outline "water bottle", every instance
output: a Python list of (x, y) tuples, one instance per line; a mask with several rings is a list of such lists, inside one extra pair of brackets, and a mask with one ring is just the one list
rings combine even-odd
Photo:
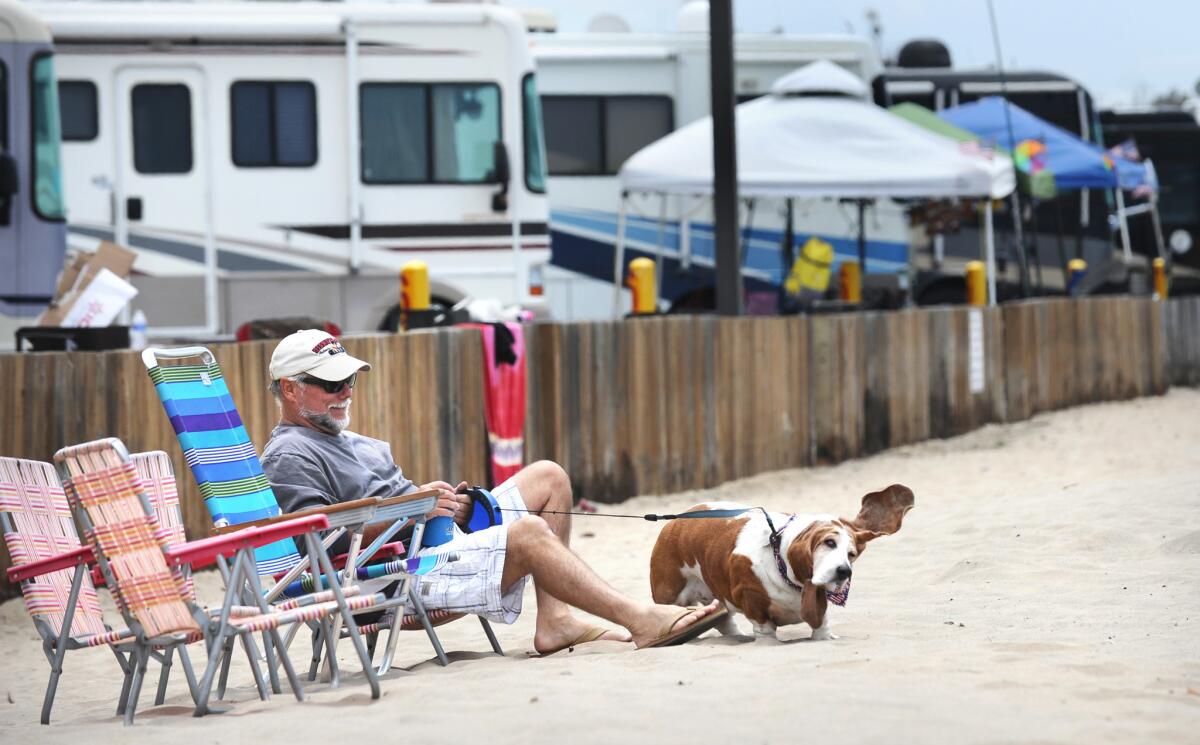
[(131, 324), (129, 336), (130, 344), (130, 348), (136, 351), (144, 349), (147, 345), (147, 318), (145, 314), (141, 309), (136, 309), (133, 314)]

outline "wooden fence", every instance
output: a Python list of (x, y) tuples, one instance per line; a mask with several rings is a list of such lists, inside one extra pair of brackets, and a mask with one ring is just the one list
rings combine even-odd
[[(528, 329), (527, 461), (547, 457), (565, 466), (578, 496), (609, 503), (637, 494), (701, 488), (764, 471), (837, 461), (920, 440), (961, 434), (991, 422), (1023, 420), (1036, 413), (1087, 402), (1161, 393), (1168, 383), (1200, 383), (1200, 299), (1155, 303), (1145, 299), (1117, 297), (1005, 304), (999, 309), (938, 308), (893, 312), (775, 318), (659, 317), (616, 322), (535, 325)], [(445, 478), (485, 483), (487, 470), (481, 347), (477, 330), (450, 329), (345, 338), (346, 349), (375, 365), (360, 381), (352, 412), (354, 430), (389, 441), (397, 462), (417, 481)], [(164, 449), (174, 459), (189, 536), (205, 536), (210, 522), (138, 354), (125, 352), (0, 354), (1, 454), (47, 460), (62, 445), (115, 434), (133, 450)], [(278, 415), (266, 387), (273, 341), (213, 346), (253, 442), (261, 449)]]

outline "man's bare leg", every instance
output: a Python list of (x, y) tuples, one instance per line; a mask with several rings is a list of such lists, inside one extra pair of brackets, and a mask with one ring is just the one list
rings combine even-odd
[[(530, 464), (513, 477), (530, 514), (541, 517), (559, 542), (567, 548), (570, 544), (571, 518), (568, 514), (574, 505), (569, 477), (557, 463), (543, 460)], [(542, 652), (559, 648), (577, 638), (590, 628), (589, 624), (575, 617), (570, 611), (569, 606), (543, 589), (543, 583), (534, 575), (534, 586), (538, 607), (534, 643), (535, 650)], [(618, 641), (631, 641), (629, 634), (613, 630), (605, 634), (600, 639)]]
[[(676, 606), (639, 603), (623, 595), (610, 586), (558, 539), (546, 521), (536, 516), (526, 516), (509, 526), (505, 562), (501, 586), (506, 589), (522, 577), (531, 574), (537, 586), (539, 600), (538, 621), (538, 634), (542, 634), (543, 594), (555, 601), (552, 607), (563, 606), (565, 614), (570, 618), (568, 604), (627, 628), (633, 640), (640, 648), (656, 639), (685, 609)], [(715, 601), (676, 621), (675, 627), (687, 626), (716, 611), (719, 601)], [(550, 649), (554, 646), (535, 635), (535, 648)], [(548, 628), (547, 634), (555, 633)], [(570, 641), (571, 637), (559, 643)]]

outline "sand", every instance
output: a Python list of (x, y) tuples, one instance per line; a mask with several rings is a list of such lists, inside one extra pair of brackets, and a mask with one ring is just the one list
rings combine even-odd
[[(967, 743), (1200, 742), (1200, 390), (1173, 390), (1164, 397), (1078, 408), (828, 467), (773, 472), (703, 491), (637, 498), (611, 509), (622, 512), (675, 511), (717, 497), (782, 510), (854, 514), (862, 494), (897, 481), (913, 488), (917, 500), (900, 533), (874, 541), (857, 565), (849, 604), (831, 609), (837, 641), (810, 642), (805, 625), (784, 628), (777, 644), (707, 635), (683, 647), (641, 651), (615, 642), (594, 643), (545, 659), (530, 658), (534, 597), (517, 625), (497, 628), (507, 656), (491, 655), (478, 625), (468, 618), (440, 629), (453, 664), (439, 668), (422, 633), (405, 634), (380, 701), (371, 702), (347, 643), (340, 647), (348, 678), (339, 689), (310, 684), (311, 702), (299, 705), (288, 693), (260, 703), (243, 664), (235, 664), (232, 710), (223, 715), (192, 719), (182, 676), (172, 682), (167, 705), (154, 707), (148, 689), (134, 731), (125, 730), (113, 713), (120, 677), (110, 653), (100, 649), (69, 653), (51, 727), (36, 722), (48, 668), (20, 600), (0, 605), (0, 742), (224, 742), (271, 741), (446, 742), (732, 742)], [(632, 596), (648, 597), (648, 557), (659, 527), (638, 521), (586, 517), (575, 520), (573, 545), (609, 581)], [(218, 599), (219, 579), (211, 571), (200, 576), (201, 599)]]

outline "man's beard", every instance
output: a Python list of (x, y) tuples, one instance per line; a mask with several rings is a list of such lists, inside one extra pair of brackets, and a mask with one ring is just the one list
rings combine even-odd
[(339, 420), (332, 417), (327, 411), (322, 412), (307, 410), (302, 408), (299, 413), (305, 420), (321, 431), (334, 435), (339, 434), (348, 427), (350, 420), (349, 405), (345, 409), (345, 417)]

